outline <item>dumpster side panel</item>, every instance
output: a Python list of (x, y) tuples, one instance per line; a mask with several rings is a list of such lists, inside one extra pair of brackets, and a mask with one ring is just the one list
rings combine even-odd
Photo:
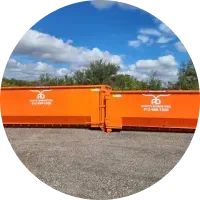
[(99, 127), (101, 123), (100, 108), (100, 92), (105, 87), (101, 86), (95, 87), (91, 87), (84, 88), (80, 87), (73, 88), (69, 87), (55, 88), (57, 87), (41, 88), (33, 88), (13, 89), (15, 90), (7, 89), (1, 90), (1, 109), (2, 119), (4, 124), (37, 124), (52, 125), (56, 124), (63, 125), (89, 125), (95, 127)]
[(109, 101), (107, 101), (107, 118), (108, 120), (107, 127), (111, 129), (114, 128), (118, 129), (124, 127), (149, 127), (166, 128), (195, 129), (196, 127), (199, 114), (199, 106), (200, 100), (198, 91), (194, 92), (182, 91), (181, 93), (176, 91), (168, 92), (159, 92), (161, 93), (151, 91), (151, 92), (144, 91), (136, 92), (112, 92)]

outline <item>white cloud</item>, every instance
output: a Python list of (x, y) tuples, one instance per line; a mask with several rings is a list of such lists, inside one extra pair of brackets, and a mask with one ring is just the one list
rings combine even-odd
[(161, 66), (163, 67), (167, 67), (171, 66), (173, 67), (178, 65), (178, 64), (175, 59), (172, 55), (168, 55), (166, 56), (160, 57), (156, 60), (140, 60), (136, 62), (136, 67), (143, 68), (153, 68)]
[(141, 43), (139, 40), (132, 40), (128, 42), (128, 45), (135, 48), (139, 47)]
[(13, 78), (21, 80), (37, 80), (40, 76), (40, 75), (48, 73), (49, 75), (56, 76), (63, 76), (69, 73), (69, 70), (66, 68), (56, 68), (49, 64), (40, 62), (36, 63), (20, 64), (22, 63), (18, 62), (14, 59), (10, 59), (7, 64), (4, 74), (5, 77), (8, 78)]
[[(123, 70), (121, 73), (126, 73), (131, 74), (135, 76), (141, 80), (148, 77), (153, 70), (158, 72), (158, 77), (164, 80), (175, 80), (177, 76), (177, 66), (178, 64), (173, 56), (171, 55), (160, 57), (156, 60), (138, 60), (135, 64), (128, 66), (128, 68), (125, 72), (125, 66), (123, 65), (122, 56), (118, 55), (114, 55), (107, 51), (102, 51), (97, 48), (90, 49), (82, 47), (76, 47), (72, 45), (73, 41), (69, 40), (65, 42), (61, 39), (33, 30), (29, 30), (19, 42), (14, 50), (14, 53), (31, 56), (38, 59), (48, 60), (54, 63), (64, 63), (69, 64), (70, 68), (56, 68), (46, 63), (41, 62), (24, 64), (20, 63), (13, 59), (9, 59), (4, 75), (9, 78), (24, 79), (37, 79), (41, 74), (48, 73), (54, 76), (61, 76), (72, 73), (73, 71), (83, 69), (87, 66), (89, 62), (101, 59), (105, 61), (111, 62), (120, 65)], [(150, 35), (159, 37), (161, 33), (154, 29), (140, 29), (141, 34), (137, 36), (137, 40), (133, 40), (129, 41), (129, 45), (133, 47), (139, 47), (142, 43), (147, 45), (153, 43), (153, 41), (150, 37)], [(179, 42), (175, 44), (176, 48), (182, 51), (186, 48)]]
[(137, 70), (133, 70), (129, 69), (131, 70), (121, 71), (117, 74), (120, 74), (129, 75), (135, 77), (140, 81), (148, 80), (149, 76), (148, 75), (143, 73), (143, 74), (138, 72)]
[(73, 42), (73, 40), (69, 40), (71, 39), (67, 40), (67, 44), (72, 44)]
[(106, 9), (111, 7), (116, 3), (114, 1), (102, 0), (92, 0), (91, 3), (94, 7), (101, 10), (102, 9)]
[(165, 55), (167, 56), (159, 57), (158, 60), (160, 64), (161, 65), (165, 66), (169, 66), (174, 67), (178, 65), (177, 61), (176, 61), (174, 56), (170, 55)]
[(167, 49), (165, 49), (163, 54), (166, 55), (173, 55), (175, 53)]
[(149, 43), (148, 41), (147, 46), (149, 46), (153, 44), (154, 42), (154, 40), (153, 39), (149, 39)]
[(141, 28), (139, 32), (142, 34), (149, 35), (157, 36), (161, 36), (161, 34), (158, 30), (151, 28), (143, 28), (142, 30)]
[(136, 48), (140, 46), (142, 44), (147, 44), (145, 45), (149, 46), (154, 43), (154, 40), (149, 37), (150, 36), (142, 35), (138, 35), (137, 38), (137, 40), (132, 40), (128, 42), (128, 45), (133, 47)]
[(113, 6), (114, 5), (116, 5), (123, 9), (129, 9), (133, 10), (138, 9), (137, 7), (124, 3), (112, 1), (104, 0), (92, 0), (91, 3), (94, 7), (100, 10), (107, 9)]
[(120, 73), (124, 74), (128, 74), (136, 77), (140, 80), (144, 80), (149, 78), (153, 71), (157, 73), (156, 77), (161, 80), (165, 82), (170, 81), (175, 81), (177, 80), (178, 70), (178, 64), (174, 57), (172, 55), (168, 55), (166, 56), (160, 57), (156, 60), (150, 60), (152, 59), (144, 60), (138, 60), (134, 65), (130, 65), (128, 69), (120, 72)]
[(168, 43), (174, 39), (174, 38), (167, 37), (163, 36), (162, 36), (158, 38), (156, 42), (162, 44)]
[(132, 71), (136, 68), (136, 65), (134, 64), (132, 64), (127, 67)]
[(179, 41), (180, 42), (177, 42), (174, 44), (176, 48), (179, 52), (187, 52), (187, 51), (183, 44)]
[(146, 43), (150, 41), (148, 40), (150, 40), (148, 36), (142, 35), (138, 35), (137, 38), (139, 40), (143, 43)]
[[(160, 23), (158, 27), (158, 29), (150, 28), (143, 28), (139, 30), (139, 33), (142, 34), (143, 37), (137, 38), (139, 39), (144, 43), (148, 43), (148, 45), (150, 45), (154, 43), (154, 40), (148, 36), (155, 37), (157, 37), (156, 43), (164, 44), (169, 42), (173, 40), (174, 38), (174, 33), (165, 25), (166, 24)], [(157, 18), (154, 18), (154, 20), (156, 24), (160, 22)]]
[(67, 40), (69, 41), (65, 42), (62, 40), (47, 34), (41, 33), (35, 30), (29, 30), (23, 37), (19, 42), (14, 50), (14, 53), (32, 56), (32, 57), (51, 61), (55, 63), (62, 63), (75, 64), (79, 65), (80, 64), (84, 65), (89, 63), (89, 62), (101, 59), (108, 62), (112, 62), (121, 66), (123, 66), (121, 56), (117, 55), (112, 55), (110, 52), (106, 51), (101, 51), (100, 49), (96, 48), (90, 49), (82, 47), (76, 47), (72, 45), (73, 40)]
[(163, 32), (164, 33), (172, 35), (174, 35), (174, 34), (170, 28), (168, 26), (163, 23), (162, 22), (159, 26), (159, 30)]
[[(77, 70), (81, 70), (87, 68), (87, 66), (76, 65), (72, 65), (68, 68), (63, 68), (65, 67), (59, 68), (53, 67), (53, 66), (46, 63), (39, 62), (37, 63), (31, 63), (23, 64), (19, 62), (14, 59), (10, 59), (7, 64), (4, 74), (5, 77), (9, 78), (13, 78), (21, 80), (37, 80), (40, 76), (40, 75), (48, 73), (49, 74), (54, 77), (62, 77), (67, 74), (70, 75)], [(156, 71), (157, 73), (157, 78), (158, 78), (164, 81), (176, 81), (177, 79), (178, 68), (177, 70), (178, 63), (172, 55), (168, 55), (166, 56), (160, 57), (156, 60), (139, 60), (134, 64), (127, 66), (126, 70), (124, 69), (119, 72), (121, 74), (128, 74), (133, 76), (139, 79), (140, 80), (145, 80), (149, 78), (152, 72)]]
[(153, 20), (155, 23), (156, 24), (162, 23), (159, 19), (153, 16), (152, 15), (153, 19)]

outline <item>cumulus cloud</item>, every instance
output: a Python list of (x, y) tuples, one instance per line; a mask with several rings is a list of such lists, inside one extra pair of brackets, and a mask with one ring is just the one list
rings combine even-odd
[(179, 41), (180, 42), (177, 42), (174, 44), (176, 48), (179, 52), (187, 52), (187, 51), (183, 44)]
[(166, 48), (168, 46), (166, 45), (163, 45), (159, 47), (163, 48)]
[(40, 75), (48, 73), (50, 75), (54, 76), (61, 77), (69, 73), (69, 70), (66, 68), (56, 68), (46, 63), (39, 62), (35, 63), (31, 63), (23, 64), (19, 62), (14, 59), (10, 59), (7, 64), (4, 74), (5, 77), (11, 79), (9, 78), (13, 78), (21, 80), (37, 80), (40, 76)]
[(53, 36), (33, 30), (29, 30), (18, 43), (13, 52), (13, 53), (27, 55), (31, 56), (38, 59), (48, 60), (54, 62), (54, 63), (58, 63), (77, 64), (77, 65), (82, 64), (84, 65), (96, 60), (102, 59), (107, 62), (111, 62), (119, 65), (123, 68), (122, 60), (121, 56), (117, 55), (112, 55), (110, 52), (106, 51), (101, 51), (100, 49), (96, 48), (90, 49), (82, 47), (76, 47), (72, 45), (73, 40), (69, 40), (66, 42)]
[[(178, 67), (177, 69), (178, 64), (174, 57), (171, 55), (166, 55), (168, 56), (163, 56), (158, 58), (157, 60), (153, 60), (149, 59), (147, 60), (138, 60), (136, 63), (129, 65), (124, 69), (119, 72), (121, 74), (128, 74), (135, 77), (139, 80), (145, 80), (149, 78), (152, 72), (157, 72), (157, 78), (161, 80), (166, 82), (169, 81), (176, 81), (177, 79)], [(66, 75), (66, 74), (71, 75), (77, 70), (87, 69), (87, 66), (82, 66), (72, 65), (68, 68), (57, 68), (49, 64), (41, 62), (33, 63), (29, 63), (23, 64), (19, 62), (14, 59), (10, 59), (7, 64), (4, 74), (5, 77), (10, 78), (8, 79), (13, 78), (21, 80), (38, 80), (39, 76), (47, 73), (54, 77), (62, 77)]]
[(91, 3), (94, 7), (100, 10), (107, 9), (113, 6), (114, 5), (116, 5), (123, 9), (133, 9), (131, 10), (137, 9), (137, 7), (124, 3), (117, 2), (113, 1), (105, 0), (92, 0)]
[(164, 50), (163, 54), (166, 55), (174, 55), (174, 52), (167, 49), (164, 49)]
[(137, 40), (132, 40), (128, 41), (128, 45), (135, 48), (139, 47), (141, 44), (147, 44), (145, 45), (149, 46), (154, 43), (154, 40), (149, 37), (150, 36), (142, 35), (138, 35), (137, 38)]
[[(143, 28), (139, 30), (139, 33), (146, 37), (145, 39), (144, 37), (144, 43), (149, 41), (150, 45), (151, 44), (154, 42), (152, 38), (149, 37), (152, 37), (157, 38), (156, 43), (164, 44), (169, 42), (173, 40), (174, 38), (174, 34), (169, 27), (162, 23), (160, 23), (157, 29), (151, 28)], [(154, 23), (159, 23), (159, 20), (156, 18), (153, 20), (157, 22)], [(141, 38), (142, 40), (140, 41), (143, 41), (143, 38)]]
[(135, 48), (139, 47), (141, 43), (139, 40), (132, 40), (128, 42), (128, 45)]
[[(25, 79), (33, 80), (38, 79), (41, 74), (47, 73), (53, 76), (64, 76), (65, 74), (69, 74), (76, 70), (84, 69), (88, 66), (89, 62), (101, 59), (105, 61), (114, 63), (119, 65), (122, 69), (120, 73), (127, 73), (132, 75), (140, 79), (145, 79), (149, 77), (152, 71), (152, 70), (158, 72), (157, 77), (165, 81), (168, 80), (175, 80), (177, 76), (177, 66), (178, 64), (173, 56), (171, 55), (160, 57), (156, 60), (140, 60), (133, 64), (125, 68), (123, 64), (122, 56), (118, 55), (114, 55), (107, 51), (102, 51), (97, 48), (90, 49), (82, 47), (78, 47), (74, 46), (72, 40), (68, 40), (65, 42), (61, 39), (52, 36), (48, 34), (42, 33), (35, 30), (29, 30), (19, 42), (13, 52), (18, 55), (27, 55), (39, 59), (51, 61), (53, 63), (65, 63), (69, 65), (69, 68), (57, 68), (52, 65), (42, 62), (22, 64), (14, 59), (11, 59), (8, 61), (4, 76), (8, 78)], [(136, 40), (131, 40), (128, 44), (133, 47), (138, 47), (142, 44), (148, 45), (154, 43), (150, 36), (155, 36), (159, 38), (163, 37), (160, 32), (154, 29), (141, 29), (140, 32), (141, 34), (137, 36)], [(179, 51), (184, 51), (184, 46), (178, 41), (175, 45)]]
[(171, 35), (174, 35), (173, 31), (166, 25), (163, 23), (162, 22), (159, 26), (159, 30), (164, 33)]
[(120, 72), (123, 74), (128, 74), (138, 78), (140, 80), (144, 80), (149, 78), (152, 73), (152, 72), (156, 72), (156, 77), (161, 80), (165, 82), (170, 81), (175, 81), (177, 80), (178, 70), (178, 64), (174, 57), (172, 55), (169, 55), (160, 57), (156, 60), (150, 60), (152, 59), (144, 60), (139, 60), (133, 65), (129, 65), (133, 67), (130, 67), (126, 70)]
[[(163, 45), (159, 47), (164, 48), (168, 46), (164, 45), (170, 42), (176, 38), (175, 35), (168, 26), (167, 26), (159, 20), (156, 17), (154, 20), (157, 25), (158, 23), (158, 27), (156, 28), (141, 28), (139, 31), (140, 34), (137, 38), (139, 42), (145, 44), (148, 46), (153, 45), (151, 44), (155, 43)], [(176, 45), (178, 49), (183, 49), (180, 44), (175, 44), (175, 47)]]
[(154, 20), (155, 24), (159, 24), (162, 23), (159, 19), (153, 16), (152, 15), (153, 19), (153, 22)]
[(147, 35), (160, 36), (161, 36), (161, 34), (158, 30), (151, 28), (142, 28), (142, 30), (141, 28), (139, 32), (142, 34)]
[(163, 36), (162, 36), (158, 38), (156, 42), (162, 44), (168, 43), (174, 39), (174, 38), (167, 37)]
[(111, 7), (116, 3), (114, 1), (102, 0), (92, 0), (91, 3), (94, 7), (101, 10), (102, 9), (106, 9)]
[(138, 35), (137, 38), (139, 40), (143, 43), (145, 43), (149, 42), (149, 37), (144, 35)]

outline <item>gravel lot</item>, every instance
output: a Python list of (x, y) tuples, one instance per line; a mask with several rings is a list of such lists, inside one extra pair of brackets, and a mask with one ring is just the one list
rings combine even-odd
[(109, 199), (127, 196), (141, 191), (155, 183), (167, 174), (178, 162), (185, 152), (191, 141), (193, 134), (146, 132), (123, 131), (119, 133), (105, 134), (100, 131), (83, 129), (77, 129), (23, 128), (6, 128), (6, 133), (13, 148), (20, 159), (33, 174), (45, 183), (54, 188), (64, 193), (74, 196), (89, 199)]

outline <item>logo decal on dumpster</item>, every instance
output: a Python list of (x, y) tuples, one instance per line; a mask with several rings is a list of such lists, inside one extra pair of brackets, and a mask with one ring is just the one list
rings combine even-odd
[(143, 94), (143, 96), (152, 97), (151, 102), (150, 100), (151, 104), (147, 105), (143, 105), (140, 107), (142, 107), (144, 111), (148, 111), (159, 112), (157, 111), (163, 112), (167, 112), (171, 109), (171, 105), (162, 105), (161, 106), (162, 102), (160, 98), (161, 97), (166, 97), (171, 95), (169, 94), (162, 94), (155, 96), (157, 95), (149, 94)]
[(35, 90), (31, 90), (29, 91), (39, 93), (36, 95), (36, 99), (30, 100), (31, 104), (34, 105), (51, 105), (53, 101), (52, 99), (46, 99), (46, 94), (45, 96), (44, 92), (49, 92), (52, 90), (41, 90), (43, 91)]

